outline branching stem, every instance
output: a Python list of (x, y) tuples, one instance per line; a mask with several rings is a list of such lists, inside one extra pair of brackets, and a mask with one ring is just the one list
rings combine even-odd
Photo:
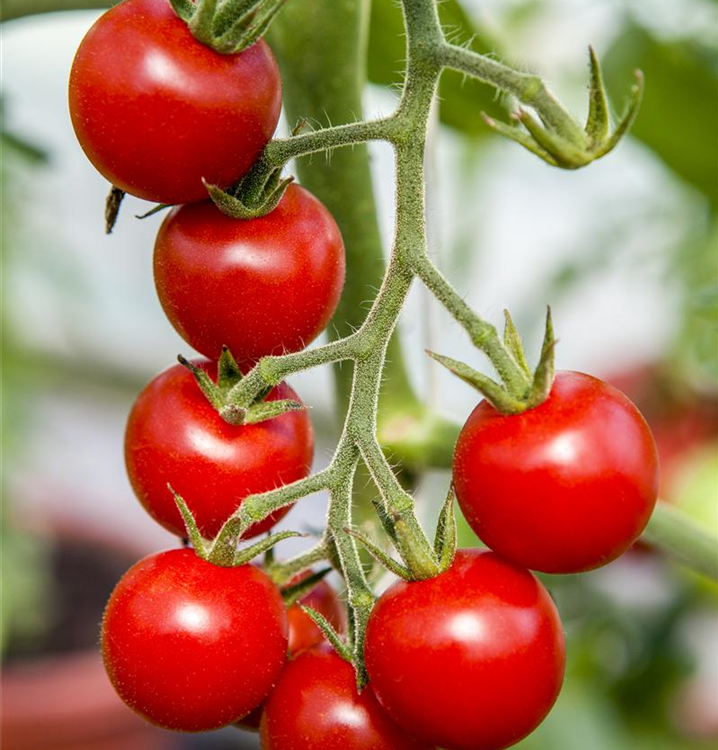
[[(387, 118), (331, 127), (270, 142), (256, 168), (269, 172), (300, 156), (373, 140), (386, 140), (394, 146), (396, 157), (396, 229), (391, 255), (379, 293), (359, 330), (324, 346), (292, 354), (263, 358), (236, 387), (232, 397), (239, 403), (249, 404), (266, 388), (299, 371), (343, 360), (352, 361), (354, 369), (349, 406), (341, 436), (329, 467), (313, 477), (246, 500), (223, 532), (227, 544), (240, 531), (278, 508), (321, 489), (330, 491), (326, 537), (307, 552), (271, 568), (276, 580), (283, 580), (322, 558), (335, 559), (344, 575), (348, 592), (351, 630), (349, 638), (360, 686), (366, 679), (363, 663), (363, 635), (374, 598), (363, 571), (355, 537), (345, 532), (352, 526), (351, 500), (354, 475), (360, 457), (366, 464), (394, 528), (397, 547), (408, 567), (425, 578), (438, 573), (437, 561), (416, 516), (412, 496), (403, 489), (377, 440), (377, 411), (387, 348), (414, 277), (420, 279), (438, 300), (466, 330), (473, 344), (489, 358), (509, 393), (522, 399), (531, 386), (528, 374), (505, 345), (494, 326), (478, 316), (437, 269), (426, 252), (424, 150), (430, 108), (442, 68), (453, 68), (489, 83), (534, 109), (542, 120), (563, 136), (581, 142), (585, 134), (538, 77), (520, 72), (468, 50), (447, 43), (440, 27), (434, 0), (403, 0), (407, 37), (407, 73), (401, 100), (395, 112)], [(651, 539), (674, 553), (680, 548), (683, 561), (702, 571), (708, 571), (704, 544), (694, 545), (695, 554), (684, 543), (687, 537), (669, 523), (663, 511), (649, 529)]]

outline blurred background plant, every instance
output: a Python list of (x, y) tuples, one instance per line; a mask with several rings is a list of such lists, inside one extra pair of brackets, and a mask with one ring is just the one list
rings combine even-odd
[[(629, 140), (607, 159), (573, 175), (554, 171), (490, 133), (479, 113), (506, 118), (507, 104), (490, 89), (451, 73), (443, 79), (429, 168), (429, 234), (438, 264), (478, 311), (498, 322), (502, 307), (509, 307), (530, 345), (538, 346), (544, 304), (553, 304), (559, 337), (558, 365), (609, 377), (638, 403), (656, 432), (663, 464), (662, 495), (683, 507), (718, 537), (718, 6), (715, 0), (482, 0), (442, 4), (443, 21), (460, 42), (539, 71), (571, 106), (583, 107), (587, 77), (585, 45), (597, 46), (618, 111), (635, 67), (645, 71), (647, 95)], [(145, 207), (130, 198), (112, 238), (102, 236), (102, 209), (107, 187), (86, 162), (72, 135), (64, 101), (67, 75), (74, 50), (97, 12), (48, 14), (44, 11), (100, 6), (92, 1), (5, 0), (2, 213), (3, 495), (2, 540), (3, 739), (11, 750), (8, 728), (9, 677), (35, 654), (93, 651), (104, 599), (121, 572), (136, 556), (175, 542), (147, 519), (132, 496), (121, 461), (124, 418), (142, 385), (186, 348), (163, 318), (151, 283), (151, 247), (160, 217), (135, 222)], [(606, 569), (581, 577), (546, 578), (568, 628), (570, 662), (565, 690), (545, 725), (520, 745), (528, 750), (700, 750), (718, 742), (718, 590), (642, 545)], [(407, 359), (418, 390), (439, 410), (462, 422), (476, 397), (423, 359), (425, 346), (471, 361), (474, 354), (459, 330), (416, 289), (401, 323)], [(367, 114), (390, 111), (404, 62), (400, 12), (392, 0), (373, 0), (370, 27)], [(299, 376), (295, 382), (320, 432), (319, 466), (335, 441), (328, 370)], [(255, 739), (234, 729), (189, 739), (156, 732), (142, 740), (115, 720), (105, 735), (125, 733), (127, 747), (254, 747)], [(372, 146), (375, 185), (384, 236), (390, 237), (392, 220), (392, 158), (387, 146)], [(448, 475), (433, 469), (420, 480), (417, 495), (428, 517), (444, 495)], [(315, 527), (321, 523), (322, 502), (306, 501), (283, 525)], [(68, 611), (76, 615), (76, 637), (67, 638)], [(478, 543), (468, 529), (462, 528), (462, 545)], [(96, 736), (87, 747), (102, 748)]]

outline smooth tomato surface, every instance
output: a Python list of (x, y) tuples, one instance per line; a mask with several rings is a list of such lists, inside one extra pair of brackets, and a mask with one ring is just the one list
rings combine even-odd
[(162, 225), (155, 244), (154, 265), (155, 284), (161, 304), (171, 323), (185, 340), (199, 352), (212, 359), (218, 359), (223, 345), (227, 345), (236, 359), (245, 362), (266, 355), (299, 350), (311, 342), (327, 325), (337, 305), (344, 283), (345, 261), (342, 238), (334, 219), (322, 203), (301, 187), (291, 184), (276, 209), (266, 216), (246, 221), (233, 219), (223, 214), (209, 201), (173, 209)]
[(564, 675), (565, 644), (559, 615), (548, 592), (531, 573), (506, 562), (493, 553), (474, 550), (459, 550), (452, 566), (438, 577), (418, 582), (398, 581), (379, 598), (368, 622), (365, 654), (370, 683), (382, 706), (396, 722), (425, 741), (448, 750), (495, 750), (510, 746), (534, 730), (550, 710), (558, 695)]
[[(170, 531), (182, 537), (187, 536), (183, 522), (167, 484), (184, 498), (204, 536), (212, 539), (223, 524), (249, 494), (264, 492), (307, 476), (311, 469), (313, 450), (313, 432), (307, 411), (290, 412), (258, 424), (237, 426), (226, 423), (207, 401), (189, 371), (181, 365), (176, 365), (161, 373), (146, 386), (131, 409), (125, 435), (125, 460), (131, 484), (139, 500), (151, 516)], [(244, 538), (258, 535), (272, 527), (290, 508), (283, 508), (248, 529)], [(270, 391), (267, 400), (299, 399), (290, 387), (283, 383)], [(212, 378), (216, 378), (216, 364), (205, 361), (196, 361)]]
[[(289, 607), (287, 611), (288, 625), (289, 655), (293, 656), (323, 641), (324, 637), (321, 631), (311, 619), (302, 610), (300, 605), (312, 607), (326, 618), (339, 634), (343, 634), (346, 629), (346, 612), (336, 592), (326, 581), (322, 580), (309, 592), (302, 597), (299, 602)], [(264, 705), (262, 705), (238, 722), (239, 726), (246, 729), (259, 730)], [(307, 572), (290, 580), (289, 584), (296, 583), (311, 573)]]
[(275, 130), (281, 107), (281, 82), (278, 67), (269, 47), (262, 40), (238, 55), (221, 55), (194, 39), (184, 22), (177, 17), (167, 0), (125, 0), (101, 16), (82, 41), (72, 67), (69, 89), (70, 114), (77, 138), (90, 161), (107, 180), (128, 193), (150, 201), (171, 204), (191, 202), (208, 198), (202, 179), (226, 188), (248, 171)]
[(258, 705), (273, 686), (285, 662), (287, 643), (286, 612), (280, 593), (265, 573), (250, 565), (233, 568), (222, 568), (203, 561), (190, 549), (179, 549), (152, 555), (134, 565), (121, 579), (111, 596), (105, 611), (102, 627), (102, 653), (110, 680), (121, 698), (133, 709), (149, 721), (165, 728), (183, 731), (205, 731), (229, 724)]
[(456, 445), (453, 474), (457, 498), (468, 523), (485, 544), (504, 557), (531, 569), (552, 573), (571, 573), (589, 570), (608, 563), (627, 550), (645, 528), (654, 507), (658, 488), (658, 456), (651, 430), (632, 402), (615, 388), (591, 376), (573, 372), (559, 372), (550, 395), (545, 403), (520, 415), (503, 416), (485, 401), (479, 404), (464, 425)]
[(276, 687), (267, 699), (260, 729), (263, 750), (429, 750), (427, 746), (412, 738), (389, 718), (378, 703), (370, 686), (358, 694), (353, 667), (337, 655), (327, 643), (304, 652), (287, 664)]

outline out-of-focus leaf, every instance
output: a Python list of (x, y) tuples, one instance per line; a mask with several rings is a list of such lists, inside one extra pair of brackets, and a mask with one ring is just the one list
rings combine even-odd
[(673, 355), (695, 379), (703, 378), (713, 384), (718, 383), (718, 349), (715, 344), (718, 331), (718, 220), (705, 235), (677, 248), (672, 271), (682, 282), (683, 325), (676, 340)]
[(610, 89), (619, 90), (634, 68), (642, 69), (646, 77), (646, 90), (641, 109), (631, 132), (657, 153), (662, 160), (679, 176), (705, 194), (714, 208), (718, 209), (718, 76), (715, 52), (688, 40), (664, 41), (655, 38), (645, 29), (631, 22), (617, 39), (604, 58), (604, 72)]
[[(500, 119), (506, 117), (506, 109), (493, 88), (452, 71), (446, 71), (442, 76), (439, 89), (441, 121), (471, 136), (485, 136), (491, 133), (481, 119), (481, 113), (485, 112)], [(405, 66), (405, 39), (401, 9), (394, 0), (373, 0), (372, 4), (368, 58), (368, 77), (372, 82), (385, 85), (398, 85), (402, 83)], [(470, 42), (471, 49), (481, 53), (497, 52), (496, 45), (486, 36), (477, 32), (458, 0), (448, 0), (439, 5), (440, 17), (449, 39), (457, 43)]]

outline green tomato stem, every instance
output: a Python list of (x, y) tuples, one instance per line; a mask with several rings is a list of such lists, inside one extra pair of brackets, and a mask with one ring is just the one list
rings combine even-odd
[(709, 533), (681, 509), (659, 500), (642, 538), (685, 566), (718, 582), (718, 535)]

